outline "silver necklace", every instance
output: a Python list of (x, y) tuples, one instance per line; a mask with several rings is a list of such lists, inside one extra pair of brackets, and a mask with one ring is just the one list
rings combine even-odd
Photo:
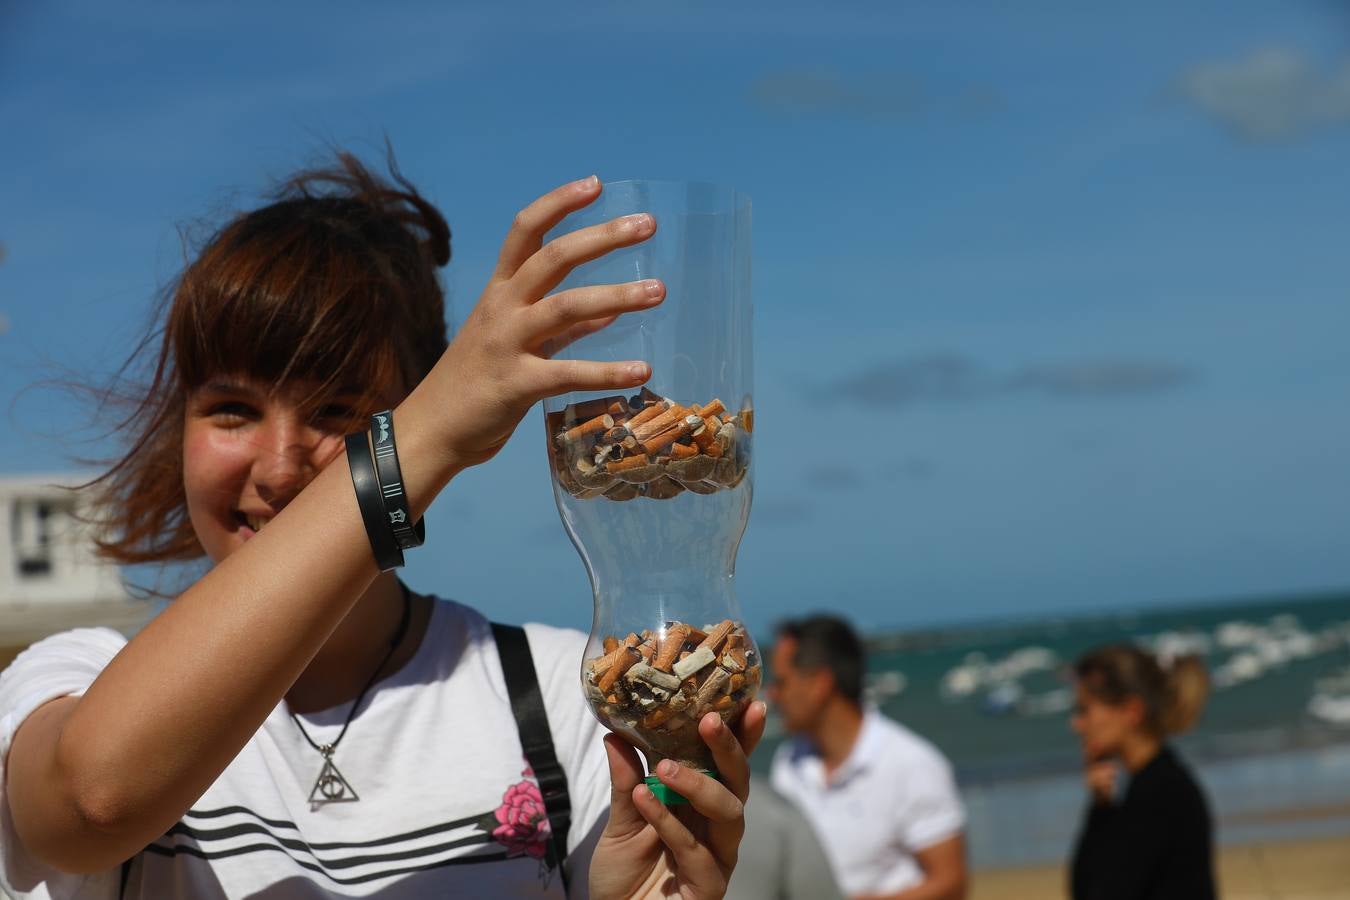
[(359, 801), (359, 796), (335, 765), (332, 758), (337, 746), (345, 735), (361, 703), (401, 643), (409, 627), (411, 615), (411, 597), (406, 585), (399, 581), (404, 603), (400, 621), (387, 652), (358, 695), (338, 735), (331, 743), (319, 744), (312, 739), (295, 713), (289, 712), (304, 739), (324, 757), (324, 762), (308, 798), (311, 805), (320, 806), (330, 803)]

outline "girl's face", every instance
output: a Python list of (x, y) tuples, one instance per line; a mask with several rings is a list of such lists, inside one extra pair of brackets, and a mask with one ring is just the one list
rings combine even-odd
[(186, 408), (183, 446), (184, 482), (187, 510), (194, 530), (206, 554), (217, 564), (241, 546), (283, 509), (316, 475), (344, 449), (343, 436), (364, 426), (355, 393), (338, 392), (315, 396), (315, 384), (298, 380), (278, 386), (261, 384), (244, 376), (217, 377), (189, 395)]
[(1076, 701), (1070, 725), (1080, 738), (1085, 758), (1091, 761), (1098, 761), (1118, 757), (1129, 736), (1141, 727), (1142, 701), (1136, 698), (1129, 698), (1121, 703), (1109, 703), (1093, 694), (1080, 683), (1076, 687)]

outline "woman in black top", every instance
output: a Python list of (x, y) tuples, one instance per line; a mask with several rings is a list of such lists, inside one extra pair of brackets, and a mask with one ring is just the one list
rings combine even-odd
[[(1077, 700), (1071, 724), (1082, 740), (1091, 803), (1072, 860), (1071, 887), (1072, 900), (1215, 900), (1212, 852), (1212, 827), (1206, 799), (1199, 785), (1174, 751), (1164, 743), (1166, 736), (1184, 731), (1196, 720), (1207, 696), (1208, 682), (1203, 665), (1194, 657), (1181, 658), (1165, 669), (1152, 654), (1131, 645), (1103, 647), (1082, 657), (1075, 665)], [(1116, 796), (1116, 773), (1121, 766), (1130, 776), (1122, 796)]]

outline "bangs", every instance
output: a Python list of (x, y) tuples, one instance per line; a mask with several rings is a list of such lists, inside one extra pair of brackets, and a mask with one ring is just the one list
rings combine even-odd
[(169, 327), (178, 372), (186, 389), (193, 390), (220, 375), (241, 373), (277, 385), (295, 379), (313, 380), (319, 393), (354, 388), (373, 409), (390, 390), (405, 391), (417, 381), (401, 358), (394, 339), (399, 312), (381, 287), (389, 282), (359, 237), (290, 217), (291, 227), (280, 230), (264, 211), (236, 222), (201, 256), (180, 284)]

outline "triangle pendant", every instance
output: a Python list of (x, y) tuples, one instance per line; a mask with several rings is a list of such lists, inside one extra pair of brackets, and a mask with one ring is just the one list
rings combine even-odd
[(326, 755), (324, 765), (320, 772), (309, 797), (309, 803), (319, 806), (329, 803), (358, 801), (359, 797), (334, 764), (330, 756)]

